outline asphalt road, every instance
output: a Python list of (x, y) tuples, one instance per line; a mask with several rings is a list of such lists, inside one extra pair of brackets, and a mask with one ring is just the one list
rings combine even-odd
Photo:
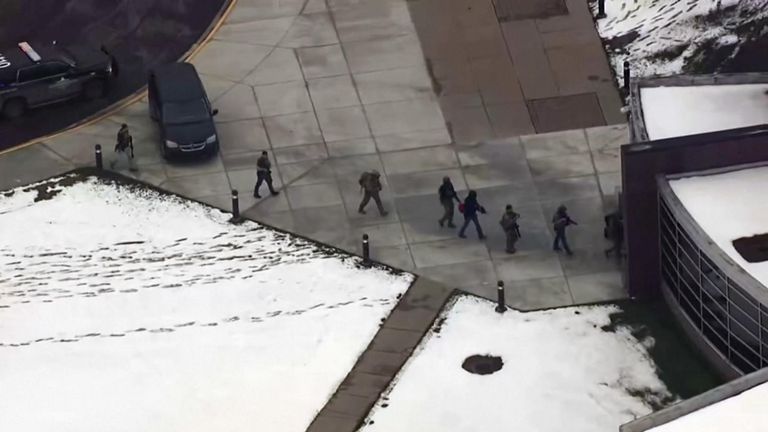
[(10, 120), (0, 117), (0, 151), (63, 129), (130, 95), (146, 84), (146, 72), (155, 65), (178, 60), (203, 34), (220, 10), (227, 4), (229, 0), (0, 0), (0, 47), (14, 46), (22, 40), (34, 44), (47, 44), (55, 41), (59, 44), (87, 44), (96, 47), (104, 45), (118, 58), (120, 75), (105, 98), (94, 101), (75, 100), (30, 111), (20, 119)]

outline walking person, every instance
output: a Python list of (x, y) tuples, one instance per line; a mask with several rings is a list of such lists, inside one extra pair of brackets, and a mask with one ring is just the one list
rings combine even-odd
[(571, 219), (567, 212), (566, 206), (560, 205), (557, 210), (552, 219), (554, 231), (555, 231), (555, 238), (553, 244), (553, 251), (560, 251), (561, 247), (569, 255), (573, 255), (573, 254), (568, 244), (566, 234), (566, 228), (570, 225), (578, 225), (575, 221)]
[(516, 252), (515, 245), (521, 236), (520, 234), (518, 222), (520, 215), (514, 211), (512, 205), (507, 204), (505, 210), (500, 221), (500, 224), (506, 235), (506, 253), (513, 254)]
[(128, 128), (127, 124), (122, 124), (117, 134), (116, 140), (116, 144), (114, 148), (114, 157), (110, 162), (110, 168), (114, 170), (117, 165), (124, 162), (130, 171), (137, 171), (134, 161), (134, 153), (133, 140)]
[(382, 189), (380, 178), (380, 173), (376, 170), (371, 170), (373, 171), (363, 173), (359, 179), (359, 184), (364, 195), (357, 212), (361, 214), (366, 214), (365, 208), (371, 199), (373, 199), (377, 206), (379, 212), (381, 216), (385, 216), (389, 213), (384, 208), (380, 196), (380, 192)]
[(463, 209), (461, 205), (459, 210), (462, 211), (464, 215), (464, 223), (459, 232), (459, 237), (466, 238), (465, 233), (466, 229), (471, 222), (474, 224), (478, 234), (478, 238), (481, 240), (486, 238), (479, 223), (477, 212), (484, 214), (486, 213), (485, 208), (478, 203), (476, 190), (470, 190), (463, 204)]
[(272, 196), (279, 195), (279, 192), (274, 189), (271, 172), (271, 163), (269, 159), (267, 151), (263, 151), (257, 162), (257, 181), (254, 188), (253, 196), (256, 198), (262, 198), (258, 190), (265, 181)]
[(439, 198), (441, 205), (443, 206), (444, 212), (443, 216), (438, 221), (441, 228), (447, 223), (448, 228), (456, 228), (453, 222), (454, 214), (454, 199), (460, 203), (460, 200), (449, 177), (443, 177), (443, 182), (438, 190)]
[(607, 238), (611, 239), (612, 244), (611, 248), (605, 250), (605, 255), (607, 259), (613, 253), (617, 259), (621, 259), (623, 246), (624, 236), (623, 217), (620, 211), (618, 210), (613, 212), (605, 217), (606, 229)]

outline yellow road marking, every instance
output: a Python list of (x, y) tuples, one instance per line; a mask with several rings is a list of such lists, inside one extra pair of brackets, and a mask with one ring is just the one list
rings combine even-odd
[[(111, 116), (123, 109), (133, 104), (145, 96), (146, 90), (143, 88), (132, 95), (110, 107), (103, 112), (81, 121), (66, 129), (43, 137), (36, 138), (8, 149), (0, 151), (0, 156), (22, 149), (41, 142), (53, 139), (67, 133), (72, 133), (85, 127), (94, 124)], [(231, 0), (227, 7), (213, 26), (204, 36), (202, 40), (198, 42), (182, 57), (181, 61), (187, 61), (192, 59), (201, 52), (202, 48), (206, 46), (226, 20), (239, 0)]]

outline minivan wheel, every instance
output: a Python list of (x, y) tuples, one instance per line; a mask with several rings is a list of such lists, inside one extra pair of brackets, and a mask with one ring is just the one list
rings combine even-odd
[(6, 101), (3, 107), (3, 113), (5, 117), (10, 118), (17, 118), (24, 114), (27, 108), (25, 100), (20, 98), (17, 98)]
[(106, 87), (103, 80), (93, 80), (86, 83), (83, 90), (83, 94), (86, 99), (91, 100), (97, 99), (104, 96)]

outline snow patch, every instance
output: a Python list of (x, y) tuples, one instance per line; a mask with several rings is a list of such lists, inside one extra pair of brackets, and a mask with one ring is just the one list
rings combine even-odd
[[(565, 424), (573, 432), (616, 432), (620, 425), (652, 411), (641, 395), (652, 394), (671, 399), (668, 389), (660, 380), (646, 350), (626, 328), (620, 327), (613, 333), (600, 329), (611, 322), (610, 315), (619, 309), (614, 306), (577, 307), (526, 313), (510, 310), (503, 314), (496, 313), (492, 302), (467, 296), (460, 298), (444, 312), (440, 333), (431, 332), (422, 342), (397, 378), (389, 393), (378, 401), (362, 430), (366, 432), (415, 431), (426, 432), (525, 431), (548, 432), (562, 431)], [(462, 362), (474, 353), (501, 356), (504, 367), (490, 375), (473, 374), (461, 369)]]
[(640, 89), (640, 98), (646, 130), (650, 139), (655, 140), (738, 128), (768, 123), (768, 84), (742, 84), (735, 85), (684, 86), (672, 87), (644, 87)]
[(0, 429), (24, 432), (63, 431), (238, 431), (303, 432), (355, 363), (413, 277), (382, 269), (360, 269), (359, 260), (250, 222), (235, 226), (226, 222), (231, 215), (205, 206), (146, 190), (89, 179), (66, 187), (43, 184), (40, 188), (57, 188), (58, 194), (40, 202), (34, 189), (24, 188), (0, 196)]
[(760, 167), (713, 175), (687, 177), (668, 181), (672, 190), (695, 221), (729, 257), (763, 285), (768, 287), (768, 262), (749, 263), (737, 252), (732, 242), (739, 238), (768, 233), (768, 223), (764, 215), (768, 214), (768, 201), (758, 198), (764, 195), (765, 186), (768, 182), (768, 167)]

